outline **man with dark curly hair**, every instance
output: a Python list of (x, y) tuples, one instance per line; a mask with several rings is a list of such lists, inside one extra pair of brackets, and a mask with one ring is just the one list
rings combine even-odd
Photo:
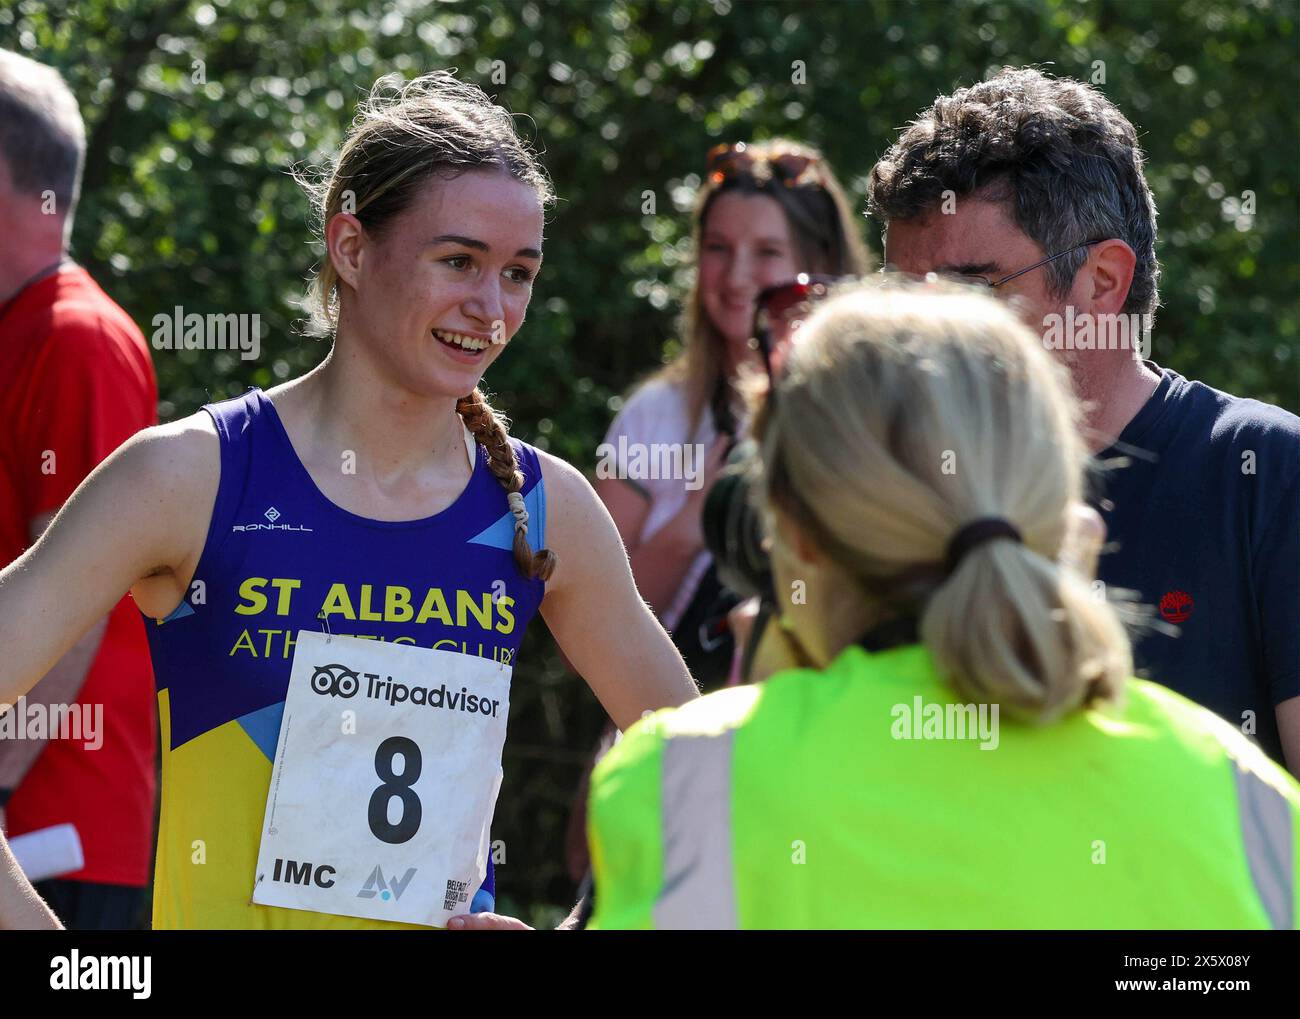
[(1115, 466), (1101, 477), (1096, 496), (1110, 536), (1098, 573), (1111, 592), (1132, 591), (1157, 614), (1135, 639), (1138, 671), (1219, 712), (1300, 777), (1300, 418), (1277, 408), (1220, 392), (1150, 361), (1150, 332), (1159, 298), (1155, 203), (1144, 176), (1142, 153), (1133, 124), (1101, 92), (1085, 84), (1029, 68), (1006, 68), (988, 80), (936, 99), (899, 137), (870, 173), (868, 209), (885, 225), (885, 262), (903, 273), (954, 275), (1010, 300), (1066, 365), (1084, 409), (1083, 427), (1098, 461)]

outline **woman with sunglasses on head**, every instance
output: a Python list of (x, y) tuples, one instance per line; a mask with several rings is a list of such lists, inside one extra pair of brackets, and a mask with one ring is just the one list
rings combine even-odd
[(487, 833), (500, 780), (510, 677), (528, 620), (540, 611), (562, 649), (620, 727), (647, 711), (696, 696), (680, 656), (636, 591), (616, 529), (585, 479), (574, 468), (511, 437), (477, 385), (522, 324), (542, 258), (544, 210), (553, 197), (547, 177), (507, 114), (478, 89), (441, 72), (371, 93), (316, 194), (327, 252), (312, 295), (331, 348), (319, 367), (266, 393), (257, 389), (131, 439), (86, 480), (35, 546), (0, 575), (0, 703), (20, 696), (129, 588), (146, 616), (159, 694), (163, 755), (162, 803), (154, 891), (154, 926), (215, 928), (435, 926), (452, 914), (491, 909), (495, 898)]
[(633, 392), (609, 429), (606, 449), (651, 449), (658, 445), (706, 451), (693, 479), (639, 477), (631, 464), (618, 464), (618, 477), (598, 478), (596, 487), (627, 545), (638, 588), (673, 636), (696, 680), (708, 688), (720, 685), (731, 663), (733, 645), (725, 630), (727, 602), (704, 544), (700, 518), (705, 497), (727, 453), (741, 432), (744, 409), (735, 384), (744, 366), (761, 367), (751, 344), (756, 298), (766, 288), (793, 280), (798, 274), (861, 275), (868, 258), (848, 202), (832, 170), (815, 148), (778, 138), (767, 142), (718, 146), (709, 155), (693, 216), (695, 276), (684, 314), (685, 343), (680, 356)]
[(832, 297), (799, 330), (754, 425), (762, 456), (757, 496), (768, 519), (778, 591), (801, 585), (806, 597), (781, 600), (783, 629), (799, 663), (762, 683), (725, 690), (637, 724), (596, 769), (589, 809), (597, 928), (1295, 928), (1300, 900), (1300, 786), (1227, 722), (1160, 686), (1132, 679), (1129, 643), (1115, 611), (1090, 588), (1102, 524), (1082, 503), (1087, 456), (1077, 425), (1079, 411), (1062, 370), (1012, 311), (983, 295), (909, 286), (891, 290), (861, 285)]
[[(695, 277), (683, 314), (683, 353), (635, 389), (609, 427), (603, 450), (683, 450), (682, 465), (694, 467), (693, 477), (648, 477), (631, 463), (617, 462), (613, 477), (598, 469), (596, 487), (627, 548), (638, 589), (671, 634), (696, 681), (706, 690), (724, 685), (737, 657), (729, 617), (741, 599), (725, 587), (705, 545), (701, 517), (707, 495), (743, 429), (744, 406), (736, 384), (744, 367), (762, 368), (750, 344), (758, 294), (804, 273), (839, 276), (863, 274), (869, 259), (849, 203), (829, 164), (815, 148), (785, 139), (718, 145), (708, 155), (692, 218)], [(585, 805), (588, 775), (583, 774), (566, 836), (568, 869), (576, 882), (586, 871)], [(597, 756), (613, 739), (613, 731), (606, 727)]]

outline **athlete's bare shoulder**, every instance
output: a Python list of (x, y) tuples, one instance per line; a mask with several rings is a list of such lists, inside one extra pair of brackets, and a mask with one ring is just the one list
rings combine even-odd
[(203, 413), (181, 421), (144, 430), (119, 447), (84, 479), (29, 550), (0, 572), (0, 646), (6, 650), (0, 665), (0, 702), (25, 692), (97, 621), (103, 618), (129, 589), (142, 611), (159, 619), (172, 611), (183, 597), (203, 549), (220, 478), (220, 443), (214, 427)]
[(546, 487), (549, 520), (552, 516), (563, 518), (575, 513), (585, 514), (600, 503), (590, 483), (581, 471), (568, 462), (541, 449), (535, 449)]
[(620, 561), (626, 568), (626, 554), (613, 522), (586, 476), (570, 463), (539, 449), (537, 454), (546, 488), (547, 518), (546, 544), (558, 557), (558, 565), (548, 584), (548, 592), (556, 592), (575, 583), (584, 583), (593, 569), (614, 570)]
[(148, 428), (135, 435), (103, 464), (114, 472), (112, 489), (133, 492), (130, 516), (141, 525), (148, 521), (150, 534), (147, 544), (153, 554), (139, 580), (132, 584), (132, 591), (141, 609), (150, 615), (166, 615), (184, 593), (203, 550), (220, 483), (220, 442), (214, 421), (206, 412), (201, 411), (176, 421)]
[(165, 497), (172, 509), (193, 508), (194, 501), (212, 503), (220, 478), (220, 442), (214, 421), (206, 412), (200, 411), (179, 420), (145, 429), (135, 435), (114, 456), (121, 461), (118, 468), (125, 476), (139, 482), (151, 494)]

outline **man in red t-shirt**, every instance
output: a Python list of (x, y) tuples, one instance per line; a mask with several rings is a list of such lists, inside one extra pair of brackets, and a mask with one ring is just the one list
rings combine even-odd
[[(55, 70), (0, 49), (0, 222), (7, 234), (0, 261), (0, 568), (18, 558), (39, 536), (87, 474), (134, 433), (156, 423), (156, 382), (148, 348), (137, 326), (66, 253), (85, 151), (85, 134), (76, 101)], [(48, 851), (25, 863), (32, 878), (43, 865), (58, 877), (37, 883), (37, 888), (70, 929), (139, 927), (146, 911), (155, 788), (155, 712), (152, 671), (142, 620), (126, 596), (0, 722), (0, 823), (9, 838), (68, 824), (74, 826), (85, 862), (81, 869), (59, 871)]]

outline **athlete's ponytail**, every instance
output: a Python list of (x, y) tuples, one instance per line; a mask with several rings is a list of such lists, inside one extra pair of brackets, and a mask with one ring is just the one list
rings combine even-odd
[[(509, 495), (520, 493), (524, 481), (514, 449), (508, 440), (507, 421), (490, 407), (478, 388), (459, 400), (456, 408), (466, 427), (486, 452), (491, 470)], [(513, 547), (514, 556), (521, 573), (531, 579), (548, 580), (557, 562), (557, 556), (546, 548), (533, 553), (527, 538), (528, 515), (525, 511), (512, 505), (516, 519)]]
[[(806, 323), (786, 361), (786, 374), (755, 425), (763, 448), (763, 494), (858, 584), (876, 615), (911, 613), (939, 671), (960, 694), (976, 702), (996, 702), (1020, 717), (1046, 722), (1086, 702), (1118, 699), (1132, 663), (1127, 637), (1114, 610), (1071, 565), (1073, 507), (1081, 500), (1087, 456), (1064, 371), (1004, 305), (965, 289), (860, 287), (831, 299)], [(951, 541), (964, 526), (984, 518), (1001, 518), (1015, 529), (995, 524), (954, 563), (950, 561)]]

